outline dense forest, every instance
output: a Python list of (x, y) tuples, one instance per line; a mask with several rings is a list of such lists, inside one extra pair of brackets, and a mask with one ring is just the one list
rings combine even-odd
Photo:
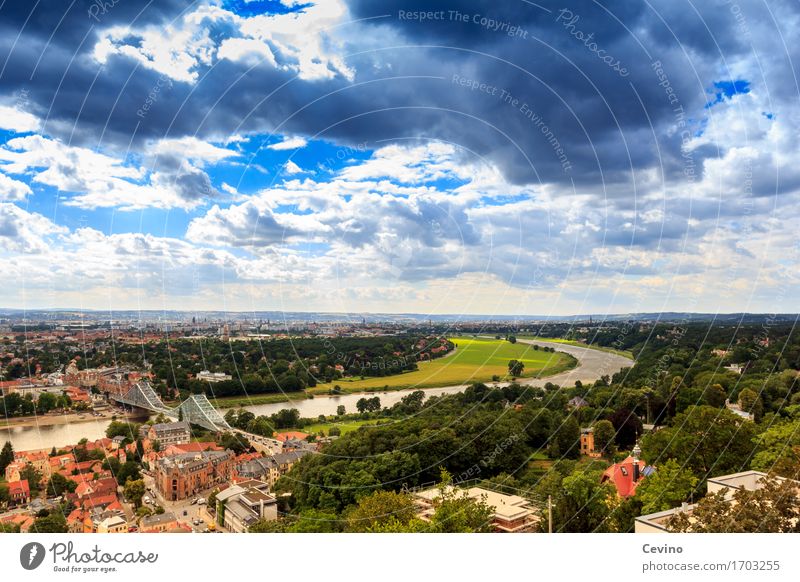
[[(554, 531), (632, 531), (635, 516), (679, 506), (682, 502), (703, 499), (708, 478), (751, 468), (793, 478), (800, 474), (800, 337), (792, 325), (713, 326), (691, 322), (685, 326), (640, 324), (594, 333), (594, 344), (634, 351), (636, 363), (590, 385), (492, 388), (477, 383), (461, 394), (428, 397), (418, 392), (396, 405), (361, 417), (380, 419), (377, 426), (364, 426), (325, 446), (323, 454), (306, 457), (278, 482), (278, 490), (291, 494), (290, 515), (301, 522), (304, 515), (324, 515), (352, 531), (354, 527), (347, 517), (383, 490), (403, 496), (406, 490), (438, 481), (444, 469), (455, 483), (478, 480), (496, 489), (523, 495), (543, 509), (548, 496), (554, 503)], [(628, 455), (637, 441), (642, 449), (642, 458), (656, 469), (626, 501), (617, 497), (615, 490), (600, 479), (603, 468)], [(595, 460), (579, 454), (580, 428), (594, 426), (597, 447), (604, 454)], [(699, 515), (713, 515), (702, 507), (715, 499), (701, 500)], [(570, 406), (571, 398), (582, 397), (581, 407)], [(780, 523), (798, 523), (783, 515)], [(699, 522), (691, 526), (702, 532), (704, 525)]]

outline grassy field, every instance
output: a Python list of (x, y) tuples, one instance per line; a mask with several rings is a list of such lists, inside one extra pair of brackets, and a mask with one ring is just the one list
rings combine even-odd
[(281, 403), (306, 399), (313, 397), (301, 391), (284, 394), (280, 393), (276, 394), (258, 394), (250, 396), (237, 396), (217, 398), (217, 399), (209, 397), (209, 399), (215, 407), (222, 409), (255, 405)]
[(296, 430), (310, 434), (317, 434), (321, 431), (327, 435), (329, 430), (333, 427), (338, 427), (343, 435), (356, 430), (362, 426), (373, 425), (378, 421), (375, 420), (347, 420), (340, 422), (318, 423), (305, 426)]
[(449, 338), (456, 344), (457, 348), (454, 354), (428, 362), (420, 363), (418, 370), (398, 375), (383, 377), (368, 377), (362, 380), (358, 378), (343, 378), (328, 384), (321, 384), (314, 388), (308, 389), (308, 393), (327, 393), (335, 385), (339, 385), (343, 392), (375, 391), (387, 389), (392, 390), (408, 388), (427, 388), (462, 384), (479, 381), (484, 382), (491, 381), (493, 376), (498, 376), (502, 379), (508, 379), (508, 360), (515, 359), (522, 361), (525, 365), (523, 377), (530, 377), (538, 374), (551, 375), (570, 369), (577, 364), (573, 357), (560, 353), (550, 353), (539, 350), (534, 350), (532, 346), (518, 343), (513, 344), (504, 340), (469, 338)]
[(623, 350), (619, 350), (603, 346), (593, 345), (574, 340), (569, 340), (558, 338), (550, 338), (546, 337), (519, 335), (517, 339), (536, 340), (545, 341), (587, 348), (615, 354), (633, 360), (634, 356), (632, 352)]

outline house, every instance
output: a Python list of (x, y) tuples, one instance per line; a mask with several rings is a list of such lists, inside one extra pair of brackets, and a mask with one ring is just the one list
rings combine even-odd
[(589, 403), (583, 398), (579, 396), (576, 396), (568, 401), (567, 406), (574, 409), (580, 409), (589, 406)]
[[(707, 479), (707, 490), (710, 495), (722, 491), (728, 501), (733, 501), (733, 496), (737, 490), (755, 491), (763, 488), (765, 480), (771, 478), (767, 473), (751, 470)], [(680, 507), (641, 516), (636, 518), (634, 524), (634, 533), (670, 533), (668, 526), (671, 517), (681, 513), (691, 515), (697, 505), (693, 504), (683, 503)], [(780, 477), (771, 477), (780, 481), (785, 479)]]
[(236, 466), (235, 472), (238, 477), (248, 479), (254, 479), (264, 481), (272, 487), (277, 479), (280, 475), (278, 463), (274, 458), (268, 457), (262, 457), (243, 462)]
[(272, 457), (273, 461), (276, 463), (279, 475), (285, 475), (294, 465), (297, 462), (303, 457), (311, 452), (307, 450), (296, 450), (277, 454)]
[(213, 441), (209, 441), (207, 442), (192, 442), (181, 444), (177, 444), (169, 445), (166, 449), (162, 449), (164, 456), (173, 456), (186, 453), (196, 453), (206, 451), (220, 451), (223, 449)]
[[(505, 494), (480, 487), (472, 487), (467, 489), (459, 489), (460, 494), (475, 500), (485, 502), (492, 510), (492, 525), (495, 532), (508, 533), (532, 532), (540, 519), (535, 509), (527, 499), (519, 496)], [(429, 521), (435, 512), (437, 498), (442, 494), (438, 486), (418, 492), (414, 495), (418, 517), (424, 521)], [(448, 492), (455, 491), (453, 487), (448, 486)]]
[(111, 447), (112, 450), (118, 450), (124, 448), (126, 437), (122, 435), (118, 435), (113, 437)]
[(17, 460), (12, 462), (6, 467), (5, 472), (5, 480), (8, 482), (16, 481), (20, 481), (22, 472), (25, 468), (27, 466), (27, 462), (23, 460)]
[(0, 521), (6, 524), (15, 525), (19, 526), (20, 533), (28, 533), (35, 520), (34, 516), (27, 513), (16, 513), (11, 515), (0, 518)]
[(31, 497), (29, 484), (27, 480), (20, 480), (7, 483), (8, 488), (9, 502), (15, 506), (24, 505), (30, 503)]
[(593, 427), (582, 428), (580, 438), (580, 451), (581, 455), (589, 456), (593, 458), (597, 458), (601, 456), (601, 453), (595, 450)]
[(290, 440), (295, 440), (304, 441), (310, 436), (306, 433), (295, 431), (287, 431), (285, 432), (276, 433), (274, 436), (275, 439), (284, 443)]
[(35, 470), (42, 474), (43, 479), (49, 479), (51, 476), (51, 469), (48, 451), (23, 451), (16, 454), (15, 459), (26, 463), (32, 465)]
[(83, 533), (84, 529), (84, 511), (80, 508), (76, 508), (67, 516), (66, 521), (67, 521), (68, 533)]
[(278, 520), (277, 499), (268, 493), (270, 485), (265, 482), (257, 480), (247, 480), (228, 487), (216, 495), (217, 504), (216, 511), (218, 523), (230, 531), (237, 533), (247, 532), (250, 526), (258, 520)]
[(633, 453), (621, 462), (613, 464), (605, 470), (601, 478), (601, 483), (609, 482), (614, 486), (619, 497), (624, 499), (633, 496), (639, 483), (647, 476), (653, 473), (656, 470), (638, 458), (641, 452), (638, 443), (634, 448)]
[(159, 423), (151, 426), (146, 430), (146, 437), (152, 441), (157, 441), (162, 449), (168, 445), (185, 444), (191, 442), (191, 431), (189, 422), (179, 422)]
[(96, 533), (128, 533), (128, 524), (124, 517), (118, 515), (115, 515), (104, 518), (97, 526)]
[(218, 372), (211, 372), (207, 370), (203, 370), (196, 375), (196, 379), (201, 381), (205, 381), (211, 383), (215, 383), (219, 382), (232, 380), (232, 376), (230, 375)]
[(174, 530), (178, 528), (178, 522), (176, 516), (170, 512), (164, 512), (166, 513), (152, 515), (143, 517), (140, 521), (140, 532), (145, 533), (160, 533)]
[(209, 451), (193, 453), (185, 453), (162, 458), (156, 462), (155, 475), (156, 487), (167, 500), (175, 501), (187, 498), (213, 486), (229, 480), (233, 474), (235, 459), (234, 453), (230, 450), (220, 451)]

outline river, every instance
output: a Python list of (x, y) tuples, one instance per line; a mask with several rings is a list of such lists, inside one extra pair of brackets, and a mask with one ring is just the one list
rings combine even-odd
[[(77, 443), (83, 437), (94, 440), (104, 437), (109, 422), (106, 418), (77, 423), (48, 426), (29, 426), (0, 429), (0, 442), (10, 440), (15, 450), (49, 449)], [(566, 372), (545, 378), (530, 378), (523, 380), (522, 384), (539, 385), (551, 382), (564, 386), (572, 385), (579, 380), (584, 383), (591, 382), (606, 374), (611, 375), (623, 367), (632, 365), (631, 361), (619, 355), (593, 349), (552, 342), (519, 339), (519, 343), (528, 343), (555, 348), (572, 355), (579, 361), (579, 366)], [(296, 400), (288, 402), (248, 406), (243, 407), (257, 415), (270, 415), (286, 408), (296, 408), (304, 418), (315, 418), (321, 415), (335, 415), (338, 405), (344, 405), (348, 413), (357, 412), (356, 403), (360, 398), (378, 396), (383, 407), (391, 406), (416, 389), (408, 389), (396, 391), (364, 393)], [(457, 393), (464, 390), (464, 385), (425, 389), (426, 396)]]

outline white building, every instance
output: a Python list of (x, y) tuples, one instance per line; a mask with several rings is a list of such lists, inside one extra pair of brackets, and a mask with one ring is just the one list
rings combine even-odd
[[(730, 501), (737, 490), (755, 491), (764, 487), (764, 479), (769, 477), (766, 473), (751, 470), (713, 478), (707, 479), (707, 492), (711, 494), (723, 491), (726, 499)], [(635, 533), (669, 533), (668, 522), (674, 515), (682, 513), (691, 515), (697, 505), (684, 503), (679, 507), (635, 518)], [(782, 477), (777, 477), (778, 481), (784, 481)]]

